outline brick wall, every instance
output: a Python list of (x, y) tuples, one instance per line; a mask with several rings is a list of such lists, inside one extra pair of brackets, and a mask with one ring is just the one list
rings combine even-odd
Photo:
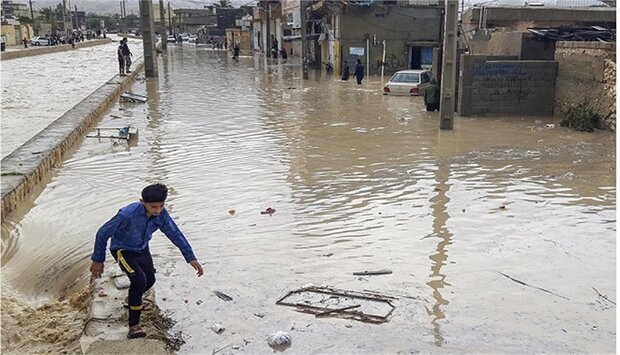
[(555, 81), (557, 69), (557, 62), (553, 61), (490, 60), (486, 55), (463, 55), (461, 59), (461, 74), (459, 80), (460, 92), (458, 98), (458, 111), (461, 116), (467, 116), (485, 114), (516, 114), (551, 115), (553, 111)]
[(558, 63), (558, 74), (556, 82), (556, 92), (554, 106), (554, 112), (559, 115), (572, 105), (585, 104), (590, 107), (601, 116), (607, 126), (615, 131), (615, 77), (616, 73), (615, 64), (615, 43), (584, 42), (556, 42), (555, 59)]

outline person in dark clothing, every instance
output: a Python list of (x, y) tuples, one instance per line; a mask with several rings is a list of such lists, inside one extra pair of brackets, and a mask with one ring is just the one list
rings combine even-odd
[(133, 56), (127, 44), (128, 41), (126, 37), (121, 41), (122, 43), (122, 51), (123, 57), (125, 64), (125, 73), (127, 74), (132, 72), (129, 69), (132, 63), (131, 56)]
[(362, 81), (364, 77), (364, 67), (362, 64), (360, 59), (357, 59), (356, 62), (357, 62), (356, 65), (355, 72), (354, 74), (357, 80), (357, 85), (362, 84)]
[(288, 57), (288, 55), (285, 49), (286, 48), (283, 48), (280, 50), (280, 54), (283, 59), (287, 59)]
[(95, 278), (101, 277), (104, 269), (107, 242), (111, 237), (110, 251), (122, 270), (130, 279), (127, 302), (129, 307), (128, 312), (128, 323), (129, 327), (128, 338), (139, 338), (147, 336), (139, 325), (140, 321), (141, 311), (147, 309), (148, 304), (143, 304), (143, 294), (155, 284), (155, 270), (149, 248), (149, 244), (153, 232), (161, 230), (175, 246), (179, 248), (186, 262), (196, 270), (198, 278), (203, 275), (203, 268), (196, 258), (190, 245), (185, 237), (168, 213), (164, 206), (168, 191), (167, 187), (162, 184), (153, 184), (143, 188), (141, 202), (135, 202), (121, 208), (116, 215), (97, 230), (93, 254), (92, 253), (90, 271)]
[(23, 40), (24, 48), (26, 48), (27, 50), (28, 46), (28, 40), (25, 38), (23, 38)]
[(124, 58), (122, 52), (122, 40), (117, 49), (117, 56), (119, 64), (119, 76), (126, 76), (125, 71), (124, 73), (125, 67)]
[(342, 71), (341, 80), (346, 81), (350, 78), (349, 77), (350, 73), (349, 74), (350, 68), (348, 62), (345, 62)]
[(429, 85), (424, 88), (424, 103), (426, 106), (426, 110), (430, 112), (437, 110), (439, 110), (440, 96), (440, 91), (439, 87), (435, 78), (431, 78)]
[(239, 45), (237, 44), (235, 44), (233, 50), (233, 59), (237, 59), (239, 58), (240, 50)]

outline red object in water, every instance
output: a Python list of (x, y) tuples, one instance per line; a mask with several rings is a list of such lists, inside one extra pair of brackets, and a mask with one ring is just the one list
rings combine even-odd
[(276, 210), (270, 207), (268, 207), (265, 211), (261, 211), (261, 214), (269, 214), (271, 216), (274, 212), (275, 214)]

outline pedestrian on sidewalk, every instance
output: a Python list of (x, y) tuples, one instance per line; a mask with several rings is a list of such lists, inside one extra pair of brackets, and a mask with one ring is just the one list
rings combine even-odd
[(153, 304), (143, 303), (143, 294), (149, 290), (155, 283), (155, 270), (149, 248), (149, 243), (154, 232), (160, 229), (181, 252), (184, 258), (196, 271), (198, 277), (203, 276), (203, 268), (197, 260), (190, 245), (185, 237), (168, 213), (164, 205), (167, 197), (168, 189), (164, 184), (153, 184), (146, 187), (142, 190), (140, 202), (135, 202), (121, 208), (115, 216), (107, 222), (97, 231), (90, 269), (93, 276), (97, 278), (102, 276), (108, 238), (111, 238), (110, 251), (122, 271), (126, 273), (130, 280), (130, 286), (128, 292), (128, 323), (129, 327), (128, 338), (138, 338), (145, 337), (146, 333), (140, 328), (140, 318), (142, 310), (147, 310)]
[(355, 74), (354, 74), (357, 80), (357, 84), (360, 85), (362, 84), (362, 80), (364, 77), (364, 67), (362, 64), (360, 59), (359, 58), (355, 61), (357, 62), (355, 70)]
[(237, 60), (239, 58), (240, 50), (239, 44), (236, 43), (234, 46), (233, 51), (233, 59)]
[(129, 70), (132, 63), (131, 56), (134, 56), (133, 55), (130, 50), (127, 43), (128, 41), (126, 37), (122, 39), (122, 51), (123, 57), (125, 64), (125, 73), (127, 74), (132, 72)]
[(123, 57), (122, 50), (122, 39), (121, 42), (118, 47), (117, 50), (117, 56), (119, 64), (119, 76), (126, 76), (125, 71), (124, 73), (125, 68), (124, 55)]
[(426, 106), (426, 111), (430, 112), (434, 111), (439, 110), (440, 96), (440, 91), (439, 87), (435, 78), (431, 78), (429, 85), (424, 88), (424, 103)]
[(27, 49), (28, 47), (28, 42), (27, 38), (24, 37), (23, 40), (24, 48)]

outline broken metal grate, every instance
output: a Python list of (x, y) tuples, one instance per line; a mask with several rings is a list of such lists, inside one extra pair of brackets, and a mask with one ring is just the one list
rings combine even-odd
[(397, 298), (366, 292), (361, 292), (323, 287), (310, 286), (289, 292), (275, 303), (281, 305), (296, 307), (299, 312), (314, 314), (316, 317), (331, 316), (357, 320), (372, 323), (382, 323), (387, 322), (389, 317), (395, 308), (391, 301)]

